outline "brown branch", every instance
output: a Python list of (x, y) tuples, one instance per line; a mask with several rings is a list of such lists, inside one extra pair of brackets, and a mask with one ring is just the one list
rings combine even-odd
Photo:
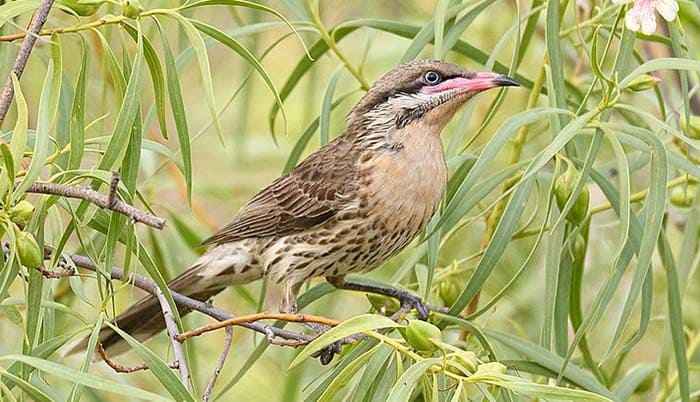
[(172, 345), (175, 358), (180, 373), (181, 381), (188, 391), (191, 390), (191, 379), (189, 369), (187, 365), (186, 358), (183, 348), (182, 343), (177, 341), (179, 335), (179, 331), (171, 307), (160, 288), (156, 288), (156, 296), (160, 304), (163, 317), (166, 325), (166, 329)]
[(0, 126), (4, 120), (14, 96), (14, 88), (12, 80), (12, 73), (19, 79), (25, 68), (32, 50), (38, 37), (38, 34), (46, 21), (54, 0), (42, 0), (30, 24), (27, 35), (25, 36), (13, 66), (0, 95)]
[[(122, 373), (132, 373), (134, 372), (147, 370), (150, 368), (146, 365), (142, 364), (134, 366), (125, 366), (117, 362), (109, 357), (103, 346), (101, 342), (97, 344), (97, 351), (100, 356), (106, 364), (112, 368), (115, 372)], [(170, 364), (169, 367), (172, 369), (176, 369), (180, 366), (177, 361)]]
[[(270, 342), (277, 345), (294, 346), (304, 345), (314, 339), (314, 337), (255, 322), (241, 324), (241, 326), (262, 334), (267, 335), (271, 334), (280, 339), (274, 339)], [(219, 321), (223, 321), (233, 318), (231, 314), (208, 303), (193, 299), (171, 290), (171, 294), (176, 304), (209, 316)], [(150, 279), (140, 275), (132, 273), (126, 276), (120, 268), (113, 267), (111, 273), (111, 278), (131, 283), (135, 286), (155, 296), (158, 288), (155, 282)], [(97, 273), (97, 267), (89, 257), (78, 255), (71, 255), (71, 261), (77, 266)]]
[(165, 219), (156, 216), (138, 209), (114, 197), (110, 201), (110, 196), (105, 195), (86, 187), (69, 186), (55, 183), (35, 182), (28, 188), (27, 192), (32, 193), (55, 195), (68, 198), (82, 199), (90, 202), (101, 208), (111, 210), (126, 215), (135, 222), (139, 222), (158, 229), (163, 229), (166, 223)]
[(212, 376), (205, 389), (205, 391), (202, 397), (203, 402), (207, 402), (210, 400), (213, 389), (216, 382), (222, 370), (226, 360), (231, 348), (233, 339), (233, 328), (229, 326), (225, 328), (225, 334), (224, 347), (220, 356), (217, 362), (217, 365)]
[(199, 335), (226, 327), (247, 324), (262, 320), (266, 320), (270, 319), (289, 322), (306, 323), (315, 323), (330, 326), (338, 325), (340, 321), (320, 316), (304, 314), (272, 313), (257, 313), (249, 315), (231, 318), (226, 320), (206, 325), (179, 335), (175, 339), (181, 343), (188, 339)]

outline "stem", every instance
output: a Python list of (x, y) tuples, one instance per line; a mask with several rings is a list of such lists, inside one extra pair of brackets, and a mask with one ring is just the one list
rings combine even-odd
[(175, 321), (173, 312), (168, 302), (160, 288), (155, 288), (156, 296), (159, 302), (166, 327), (167, 332), (172, 344), (175, 357), (175, 363), (177, 364), (180, 375), (181, 381), (187, 390), (191, 392), (191, 378), (184, 351), (183, 345), (176, 340), (179, 335), (179, 330)]
[(318, 7), (312, 7), (309, 0), (307, 0), (306, 4), (312, 18), (313, 23), (315, 24), (320, 33), (321, 37), (330, 49), (344, 65), (349, 72), (353, 75), (360, 84), (362, 89), (366, 91), (371, 87), (360, 71), (354, 67), (340, 50), (321, 20), (319, 13)]
[(27, 193), (33, 193), (54, 195), (69, 198), (83, 199), (92, 203), (101, 208), (111, 210), (126, 215), (135, 222), (139, 222), (158, 229), (163, 229), (166, 223), (165, 219), (156, 216), (140, 210), (114, 197), (110, 201), (110, 197), (102, 194), (89, 188), (83, 187), (69, 186), (55, 183), (35, 182), (27, 189)]
[(12, 78), (13, 73), (19, 80), (28, 61), (29, 57), (38, 37), (37, 35), (41, 30), (46, 21), (54, 0), (43, 0), (36, 12), (21, 46), (11, 71), (6, 80), (6, 83), (0, 95), (0, 125), (4, 120), (14, 97), (14, 88)]
[[(76, 25), (68, 27), (49, 29), (43, 30), (34, 34), (37, 36), (50, 36), (54, 34), (76, 33), (77, 32), (88, 30), (102, 26), (121, 23), (129, 18), (122, 16), (110, 16), (108, 17), (104, 17), (96, 21), (85, 24)], [(20, 32), (12, 34), (4, 35), (0, 36), (0, 42), (10, 42), (27, 37), (28, 33), (26, 32)]]
[[(678, 374), (676, 371), (673, 375), (669, 381), (665, 382), (661, 391), (656, 399), (656, 402), (663, 402), (667, 400), (672, 391), (675, 387), (678, 381)], [(690, 340), (687, 347), (686, 355), (689, 360), (694, 354), (697, 349), (700, 345), (700, 331), (697, 331)]]
[[(692, 183), (697, 182), (697, 179), (688, 175), (683, 175), (667, 182), (667, 188), (669, 189), (681, 185), (688, 183)], [(633, 194), (630, 198), (631, 203), (643, 201), (648, 193), (648, 189), (646, 189)], [(591, 209), (591, 215), (606, 211), (612, 208), (612, 205), (608, 202), (597, 206)]]

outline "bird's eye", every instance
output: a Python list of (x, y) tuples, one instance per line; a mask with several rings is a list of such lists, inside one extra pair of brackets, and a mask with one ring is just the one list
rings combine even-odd
[(438, 72), (434, 71), (428, 71), (424, 76), (424, 80), (426, 84), (431, 85), (435, 85), (441, 82), (442, 78), (440, 74)]

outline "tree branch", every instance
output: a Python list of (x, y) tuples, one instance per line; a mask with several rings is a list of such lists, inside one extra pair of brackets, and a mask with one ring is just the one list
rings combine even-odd
[(19, 80), (25, 68), (32, 50), (38, 37), (38, 35), (46, 21), (54, 0), (42, 0), (30, 24), (27, 35), (24, 38), (14, 64), (0, 95), (0, 126), (4, 120), (14, 96), (14, 87), (12, 81), (12, 74), (15, 74)]
[[(134, 372), (148, 370), (149, 368), (146, 364), (142, 364), (135, 366), (125, 366), (115, 361), (109, 357), (102, 344), (103, 343), (98, 342), (97, 347), (97, 351), (100, 356), (106, 364), (112, 368), (115, 372), (120, 373), (124, 373), (129, 374)], [(172, 369), (177, 369), (179, 363), (175, 362), (168, 365)]]
[(222, 370), (226, 360), (231, 348), (233, 339), (233, 328), (230, 326), (225, 328), (225, 336), (224, 347), (220, 356), (217, 362), (217, 365), (212, 376), (205, 389), (205, 391), (202, 397), (203, 402), (207, 402), (210, 400), (213, 389), (216, 382)]
[[(314, 337), (255, 322), (241, 324), (241, 326), (262, 334), (267, 335), (271, 334), (280, 339), (274, 339), (270, 342), (278, 345), (291, 346), (297, 346), (305, 344), (314, 339)], [(171, 290), (171, 294), (176, 304), (207, 315), (219, 321), (223, 321), (233, 318), (231, 314), (210, 304), (183, 295)], [(113, 266), (111, 273), (113, 279), (132, 283), (135, 286), (155, 296), (158, 288), (157, 284), (153, 281), (143, 276), (132, 273), (125, 277), (123, 270)], [(97, 267), (88, 257), (79, 255), (73, 255), (69, 259), (77, 266), (97, 273)]]
[(163, 229), (166, 223), (165, 219), (156, 216), (140, 210), (124, 202), (113, 195), (108, 196), (86, 187), (69, 186), (55, 183), (35, 182), (29, 188), (27, 192), (31, 193), (55, 195), (70, 198), (80, 199), (88, 201), (104, 209), (108, 209), (128, 216), (132, 221), (141, 223), (159, 229)]
[(159, 302), (164, 320), (166, 325), (166, 329), (172, 345), (175, 358), (180, 373), (181, 381), (188, 391), (191, 391), (191, 379), (189, 369), (187, 365), (186, 358), (182, 344), (182, 343), (177, 340), (179, 336), (179, 331), (171, 307), (160, 288), (156, 288), (156, 296)]
[(330, 326), (334, 326), (340, 323), (340, 321), (324, 317), (312, 315), (304, 314), (272, 313), (259, 313), (232, 318), (203, 326), (193, 330), (185, 332), (175, 338), (177, 341), (182, 342), (190, 338), (225, 327), (247, 324), (261, 320), (271, 319), (289, 322), (308, 323), (315, 323)]

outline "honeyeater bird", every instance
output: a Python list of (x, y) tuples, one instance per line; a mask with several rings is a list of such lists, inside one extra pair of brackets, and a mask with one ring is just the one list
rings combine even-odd
[[(470, 72), (454, 64), (433, 60), (418, 60), (397, 66), (377, 80), (347, 116), (347, 127), (341, 135), (309, 156), (289, 173), (277, 179), (254, 196), (229, 223), (205, 242), (211, 248), (188, 269), (169, 283), (169, 289), (199, 300), (207, 300), (231, 285), (246, 283), (267, 277), (266, 306), (274, 306), (283, 312), (296, 312), (296, 296), (302, 284), (313, 277), (324, 277), (337, 288), (384, 294), (398, 299), (404, 306), (415, 308), (420, 316), (427, 317), (427, 309), (418, 297), (404, 290), (354, 282), (344, 276), (373, 270), (406, 246), (426, 225), (436, 211), (446, 187), (447, 170), (440, 137), (441, 132), (460, 107), (476, 94), (494, 87), (518, 85), (512, 78), (489, 72)], [(115, 319), (116, 325), (139, 340), (148, 339), (165, 328), (158, 301), (154, 296), (146, 296)], [(127, 350), (126, 344), (112, 329), (104, 328), (100, 335), (101, 344), (111, 355)], [(188, 309), (180, 308), (180, 315), (188, 313)]]

